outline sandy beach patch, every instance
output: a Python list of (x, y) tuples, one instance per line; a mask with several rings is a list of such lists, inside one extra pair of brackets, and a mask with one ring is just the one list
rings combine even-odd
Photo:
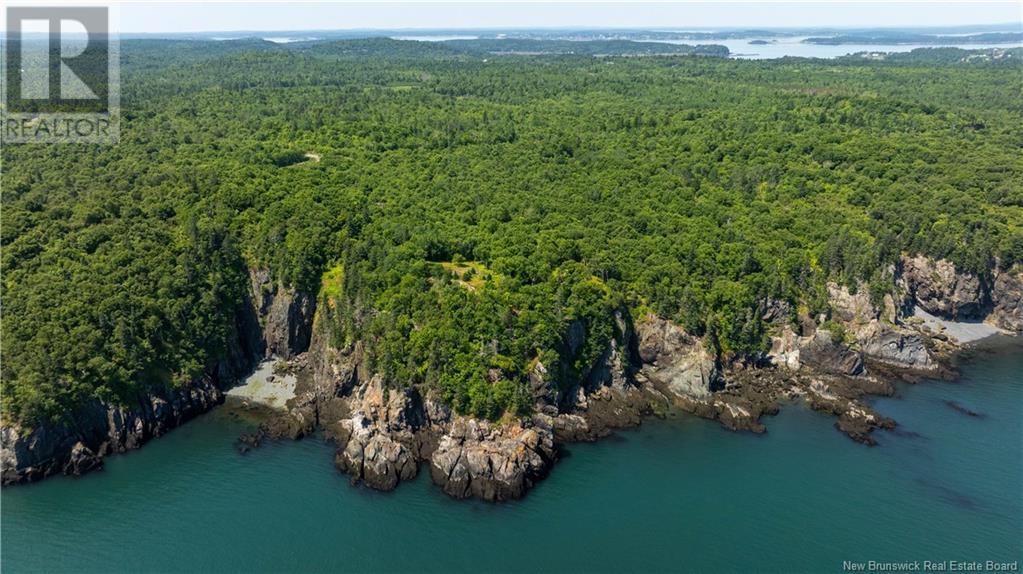
[(295, 396), (296, 376), (288, 374), (274, 374), (274, 366), (279, 359), (272, 357), (260, 363), (255, 371), (244, 380), (242, 384), (227, 391), (226, 395), (254, 403), (262, 404), (274, 408), (285, 408), (287, 401)]
[(920, 319), (922, 323), (936, 333), (943, 333), (949, 337), (961, 343), (968, 343), (980, 340), (1002, 332), (994, 326), (981, 322), (963, 322), (946, 320), (930, 314), (918, 307), (914, 307), (913, 317)]

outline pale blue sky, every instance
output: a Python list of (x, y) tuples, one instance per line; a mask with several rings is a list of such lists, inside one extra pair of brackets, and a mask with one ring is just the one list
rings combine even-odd
[(312, 30), (372, 28), (491, 28), (532, 27), (637, 27), (685, 29), (689, 27), (780, 27), (821, 26), (846, 27), (869, 26), (887, 27), (934, 26), (1020, 22), (1022, 6), (1019, 2), (809, 2), (744, 2), (655, 3), (637, 2), (606, 3), (486, 2), (345, 2), (235, 3), (123, 3), (120, 8), (120, 32), (181, 32), (259, 30)]

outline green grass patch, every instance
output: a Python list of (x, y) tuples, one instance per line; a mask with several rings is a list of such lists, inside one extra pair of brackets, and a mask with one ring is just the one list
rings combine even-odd
[(498, 275), (483, 264), (479, 262), (471, 261), (462, 261), (460, 262), (440, 262), (441, 267), (456, 278), (457, 283), (470, 291), (475, 291), (482, 288), (498, 279)]
[(344, 277), (343, 265), (338, 264), (324, 273), (321, 279), (320, 298), (330, 303), (340, 298), (342, 294)]

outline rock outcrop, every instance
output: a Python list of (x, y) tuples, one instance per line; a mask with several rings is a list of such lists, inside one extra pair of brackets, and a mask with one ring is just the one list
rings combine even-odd
[(993, 308), (990, 317), (990, 322), (999, 328), (1018, 333), (1023, 331), (1023, 267), (1018, 265), (1011, 270), (996, 270), (994, 277), (994, 283), (992, 293)]
[(311, 338), (313, 317), (315, 312), (315, 298), (304, 291), (286, 287), (282, 283), (273, 281), (270, 271), (263, 269), (250, 271), (251, 295), (260, 323), (267, 356), (274, 355), (288, 359), (308, 350)]
[(768, 353), (773, 365), (793, 370), (807, 367), (823, 373), (852, 376), (864, 375), (866, 371), (861, 355), (842, 341), (836, 341), (834, 336), (826, 330), (816, 330), (812, 336), (801, 337), (795, 334), (791, 328), (786, 325), (780, 336), (772, 337), (772, 347)]
[(665, 385), (673, 394), (698, 399), (707, 399), (724, 385), (720, 366), (714, 354), (708, 350), (701, 339), (688, 335), (679, 325), (649, 314), (637, 324), (638, 353), (642, 363), (641, 371), (647, 379)]
[(224, 357), (209, 363), (200, 377), (180, 387), (158, 386), (143, 390), (123, 404), (93, 400), (64, 415), (63, 420), (29, 425), (5, 424), (0, 429), (0, 460), (3, 485), (26, 482), (60, 473), (76, 475), (101, 467), (104, 456), (133, 449), (223, 402), (223, 392), (249, 373), (264, 355), (275, 352), (292, 353), (309, 339), (312, 311), (308, 300), (291, 292), (264, 291), (262, 286), (268, 283), (268, 272), (252, 272), (254, 293), (236, 311)]
[(909, 295), (917, 305), (929, 313), (952, 320), (975, 320), (984, 318), (988, 312), (989, 302), (988, 295), (980, 279), (972, 274), (957, 270), (954, 264), (946, 260), (936, 260), (918, 255), (913, 257), (903, 256), (901, 260), (902, 271), (901, 278)]
[(496, 424), (464, 417), (456, 417), (442, 436), (436, 449), (430, 458), (431, 477), (446, 493), (456, 498), (475, 497), (492, 501), (514, 499), (523, 496), (525, 492), (548, 473), (555, 454), (552, 429), (539, 418), (532, 420), (521, 420), (506, 424)]
[[(337, 446), (335, 465), (358, 483), (380, 490), (389, 490), (416, 476), (421, 463), (429, 464), (431, 477), (448, 494), (461, 498), (473, 496), (487, 500), (504, 500), (522, 496), (529, 487), (546, 475), (555, 458), (553, 431), (549, 417), (497, 423), (453, 415), (449, 408), (411, 387), (400, 389), (388, 386), (381, 376), (368, 373), (364, 364), (361, 343), (335, 348), (325, 330), (317, 329), (311, 344), (318, 358), (311, 364), (313, 376), (300, 380), (297, 396), (288, 403), (289, 411), (281, 418), (313, 420)], [(263, 436), (282, 436), (272, 429), (291, 429), (292, 423), (272, 422), (263, 426)]]
[(417, 432), (432, 425), (432, 421), (428, 420), (418, 393), (414, 388), (401, 391), (385, 389), (381, 378), (377, 375), (355, 390), (347, 402), (351, 413), (339, 422), (334, 438), (344, 448), (339, 448), (335, 462), (339, 469), (350, 474), (354, 481), (362, 481), (371, 487), (382, 490), (391, 490), (402, 480), (413, 478), (418, 472), (418, 459)]
[[(763, 368), (765, 357), (752, 357), (724, 368), (708, 344), (671, 321), (651, 314), (634, 324), (623, 309), (614, 313), (613, 337), (594, 345), (584, 321), (574, 321), (567, 329), (561, 355), (578, 359), (584, 349), (601, 349), (598, 358), (581, 368), (566, 359), (535, 359), (526, 373), (533, 402), (532, 415), (493, 422), (457, 415), (425, 390), (385, 380), (370, 368), (361, 341), (336, 341), (322, 324), (314, 329), (315, 300), (309, 295), (273, 282), (268, 271), (251, 271), (252, 301), (238, 317), (234, 339), (225, 358), (209, 367), (203, 377), (180, 389), (156, 389), (127, 406), (92, 402), (61, 423), (32, 429), (6, 425), (2, 431), (3, 484), (25, 481), (60, 472), (76, 475), (99, 467), (104, 455), (131, 449), (223, 401), (222, 390), (252, 369), (257, 358), (277, 353), (300, 372), (295, 396), (283, 411), (262, 424), (257, 434), (242, 437), (244, 450), (266, 438), (301, 438), (318, 429), (337, 445), (335, 465), (355, 482), (387, 491), (416, 476), (421, 464), (429, 465), (431, 479), (452, 497), (503, 500), (520, 497), (551, 470), (559, 442), (597, 439), (618, 428), (639, 424), (643, 416), (677, 407), (735, 430), (767, 431), (760, 418), (777, 413), (783, 400), (802, 400), (814, 409), (837, 416), (836, 428), (860, 443), (875, 444), (871, 431), (895, 426), (860, 400), (867, 394), (891, 394), (892, 387), (869, 373), (937, 372), (944, 340), (901, 315), (913, 304), (945, 317), (974, 319), (990, 310), (987, 320), (1006, 330), (1023, 331), (1023, 272), (995, 271), (992, 289), (946, 262), (913, 257), (890, 271), (902, 291), (874, 304), (864, 285), (854, 293), (844, 286), (828, 284), (832, 314), (813, 318), (784, 301), (768, 301), (757, 310), (774, 334), (767, 358), (777, 369)], [(497, 368), (487, 374), (492, 383), (506, 376)]]
[(863, 353), (874, 360), (890, 366), (916, 371), (934, 371), (938, 369), (939, 365), (935, 359), (920, 335), (887, 325), (875, 324), (868, 329), (860, 332)]
[(854, 295), (844, 286), (828, 283), (829, 298), (836, 319), (842, 323), (855, 338), (864, 356), (869, 359), (889, 366), (916, 371), (933, 371), (938, 368), (938, 364), (921, 336), (897, 323), (899, 305), (895, 304), (889, 295), (885, 299), (883, 312), (874, 306), (863, 285)]
[(170, 388), (139, 396), (134, 404), (116, 405), (98, 401), (90, 402), (58, 423), (39, 425), (29, 428), (16, 425), (4, 426), (0, 431), (2, 438), (0, 461), (3, 469), (0, 479), (4, 485), (37, 480), (53, 474), (77, 475), (101, 467), (104, 456), (137, 448), (149, 440), (208, 410), (223, 401), (221, 380), (206, 376), (180, 389)]

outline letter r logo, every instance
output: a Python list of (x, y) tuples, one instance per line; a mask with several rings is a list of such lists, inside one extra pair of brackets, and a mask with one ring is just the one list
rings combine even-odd
[(6, 7), (6, 103), (9, 111), (109, 112), (110, 51), (109, 46), (109, 8), (102, 6), (39, 7), (13, 7)]

